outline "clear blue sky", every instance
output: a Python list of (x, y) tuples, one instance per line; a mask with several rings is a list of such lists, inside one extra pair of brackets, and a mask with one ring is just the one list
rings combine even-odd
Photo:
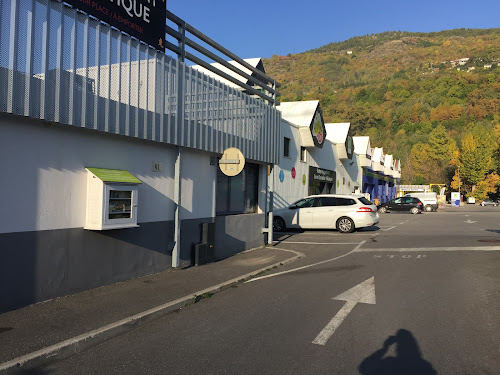
[(396, 1), (390, 0), (348, 0), (344, 1), (332, 0), (287, 0), (253, 1), (231, 0), (167, 0), (167, 9), (217, 42), (242, 58), (265, 57), (298, 53), (334, 42), (342, 41), (352, 37), (389, 31), (431, 32), (459, 28), (500, 28), (500, 0), (402, 0)]

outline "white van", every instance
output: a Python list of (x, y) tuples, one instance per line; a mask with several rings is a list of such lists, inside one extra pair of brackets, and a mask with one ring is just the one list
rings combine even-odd
[(404, 195), (407, 196), (419, 198), (422, 202), (424, 206), (424, 209), (426, 212), (437, 211), (438, 207), (437, 197), (437, 193), (433, 192), (430, 192), (426, 193), (411, 193)]

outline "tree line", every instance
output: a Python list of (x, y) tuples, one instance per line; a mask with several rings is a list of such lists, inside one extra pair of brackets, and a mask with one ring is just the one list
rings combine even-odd
[[(266, 71), (281, 83), (281, 101), (320, 100), (325, 122), (350, 122), (355, 135), (369, 135), (372, 143), (402, 161), (402, 184), (444, 183), (451, 189), (458, 189), (458, 174), (460, 173), (461, 190), (478, 198), (497, 193), (499, 174), (500, 74), (500, 29), (478, 30), (461, 29), (428, 34), (400, 32), (392, 32), (356, 38), (296, 55), (274, 56), (264, 61)], [(469, 58), (462, 66), (452, 62), (462, 58)]]

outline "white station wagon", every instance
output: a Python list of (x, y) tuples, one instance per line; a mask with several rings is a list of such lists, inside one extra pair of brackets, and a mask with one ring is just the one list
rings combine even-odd
[(319, 229), (336, 229), (342, 233), (351, 233), (356, 229), (375, 225), (379, 222), (379, 218), (376, 205), (361, 195), (348, 195), (327, 194), (323, 195), (316, 195), (305, 197), (285, 208), (280, 209), (273, 211), (273, 230), (279, 232), (288, 228)]

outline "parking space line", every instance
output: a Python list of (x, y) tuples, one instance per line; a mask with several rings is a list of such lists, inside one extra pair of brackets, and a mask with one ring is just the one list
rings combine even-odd
[[(317, 235), (326, 236), (346, 236), (346, 233), (340, 233), (320, 232), (275, 232), (276, 235), (310, 235), (319, 236)], [(377, 235), (377, 233), (373, 231), (368, 231), (370, 232), (362, 232), (350, 233), (357, 236), (360, 235)]]
[(388, 227), (387, 229), (381, 229), (384, 231), (388, 231), (394, 228), (396, 228), (396, 226), (390, 226), (392, 227)]
[(344, 243), (339, 243), (327, 242), (329, 243), (321, 242), (306, 242), (292, 241), (282, 240), (280, 241), (276, 240), (278, 241), (273, 241), (273, 243), (296, 244), (305, 244), (324, 245), (351, 245), (358, 244), (358, 242), (354, 242), (348, 243), (350, 242)]

